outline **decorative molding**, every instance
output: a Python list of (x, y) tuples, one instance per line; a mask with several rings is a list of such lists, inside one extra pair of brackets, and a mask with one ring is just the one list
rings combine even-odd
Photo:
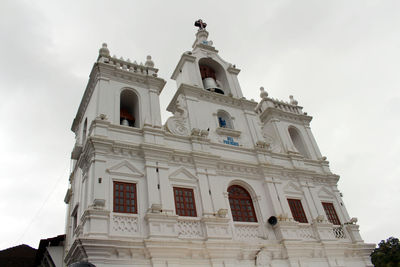
[(326, 199), (335, 199), (335, 197), (334, 193), (330, 191), (325, 187), (324, 186), (318, 191), (318, 195), (321, 200)]
[(184, 167), (180, 167), (180, 168), (176, 170), (172, 173), (169, 175), (169, 179), (177, 182), (196, 183), (198, 182), (198, 178), (185, 168)]
[(125, 160), (105, 170), (109, 173), (113, 175), (125, 176), (134, 177), (143, 177), (144, 175), (143, 173), (130, 163), (126, 160)]
[(248, 177), (247, 178), (251, 177), (256, 178), (261, 178), (262, 174), (259, 168), (257, 167), (252, 167), (254, 166), (249, 167), (249, 164), (244, 164), (236, 163), (238, 164), (230, 163), (222, 163), (222, 162), (217, 164), (217, 173), (218, 175), (231, 176)]
[(112, 231), (117, 234), (128, 234), (128, 235), (132, 234), (136, 234), (139, 232), (138, 217), (134, 215), (114, 214), (113, 213), (112, 220)]
[(178, 238), (196, 239), (203, 238), (203, 233), (200, 221), (198, 220), (189, 219), (185, 218), (178, 218), (178, 225), (177, 223), (178, 231)]
[(235, 235), (235, 239), (247, 241), (250, 240), (256, 240), (260, 239), (259, 227), (258, 223), (235, 223), (234, 228)]
[(284, 186), (283, 190), (286, 194), (291, 195), (295, 194), (294, 195), (298, 194), (302, 195), (303, 194), (303, 190), (298, 186), (291, 181)]
[(283, 147), (279, 141), (275, 138), (268, 134), (267, 133), (266, 127), (264, 127), (263, 131), (263, 135), (265, 142), (269, 145), (267, 146), (268, 150), (269, 150), (276, 153), (283, 153)]
[(234, 137), (239, 137), (241, 135), (241, 131), (232, 129), (230, 128), (225, 128), (220, 127), (216, 128), (216, 130), (217, 134), (222, 135), (224, 135)]
[(172, 117), (168, 118), (166, 123), (165, 126), (166, 130), (173, 134), (181, 136), (187, 136), (190, 134), (189, 130), (188, 117), (188, 113), (186, 103), (183, 94), (179, 95), (175, 103), (175, 105), (173, 109), (174, 110), (174, 114)]

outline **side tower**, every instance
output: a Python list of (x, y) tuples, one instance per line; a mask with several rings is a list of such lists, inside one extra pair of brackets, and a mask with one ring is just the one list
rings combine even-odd
[(76, 143), (71, 156), (74, 162), (70, 180), (71, 186), (65, 198), (68, 208), (66, 232), (65, 260), (67, 264), (83, 260), (89, 261), (98, 266), (283, 266), (288, 267), (313, 266), (332, 267), (371, 266), (369, 255), (374, 246), (363, 242), (358, 231), (357, 219), (349, 217), (337, 186), (339, 177), (330, 171), (329, 164), (320, 152), (309, 125), (312, 118), (304, 112), (292, 96), (289, 102), (272, 99), (262, 87), (260, 103), (244, 98), (237, 77), (241, 70), (221, 58), (205, 30), (205, 23), (200, 20), (195, 23), (199, 28), (191, 51), (183, 53), (172, 75), (177, 84), (177, 91), (166, 109), (174, 114), (162, 126), (158, 98), (166, 82), (158, 77), (150, 56), (144, 65), (110, 57), (107, 47), (103, 46), (94, 67), (72, 128), (76, 135)]
[(154, 64), (149, 55), (144, 64), (111, 56), (106, 44), (103, 45), (90, 74), (89, 80), (71, 129), (75, 134), (75, 145), (71, 154), (72, 164), (72, 171), (69, 178), (70, 186), (65, 197), (68, 208), (66, 228), (65, 262), (69, 264), (81, 260), (96, 258), (100, 253), (103, 260), (121, 252), (111, 249), (119, 239), (128, 240), (133, 236), (146, 230), (139, 215), (146, 212), (149, 206), (149, 198), (154, 192), (147, 192), (148, 183), (147, 178), (155, 175), (156, 167), (144, 159), (141, 148), (146, 145), (154, 146), (160, 142), (159, 138), (162, 132), (159, 96), (166, 82), (157, 76), (158, 69), (154, 68)]

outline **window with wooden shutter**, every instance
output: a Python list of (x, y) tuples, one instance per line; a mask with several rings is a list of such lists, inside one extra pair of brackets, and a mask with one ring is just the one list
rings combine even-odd
[(302, 206), (301, 200), (297, 199), (287, 199), (289, 204), (290, 209), (293, 217), (295, 221), (302, 223), (308, 223), (304, 210)]
[(113, 211), (115, 212), (126, 213), (132, 213), (137, 214), (137, 201), (136, 184), (132, 183), (116, 182), (114, 182), (114, 199), (113, 197), (114, 202), (113, 204), (114, 208)]
[(197, 217), (197, 215), (195, 201), (193, 189), (186, 188), (174, 187), (173, 189), (175, 202), (176, 214), (180, 216), (186, 216)]
[(339, 225), (341, 224), (334, 207), (333, 203), (322, 202), (323, 207), (327, 216), (328, 220), (335, 225)]
[(257, 220), (252, 200), (250, 194), (242, 187), (237, 185), (233, 185), (228, 188), (229, 197), (229, 201), (232, 215), (234, 221), (249, 222), (257, 222)]

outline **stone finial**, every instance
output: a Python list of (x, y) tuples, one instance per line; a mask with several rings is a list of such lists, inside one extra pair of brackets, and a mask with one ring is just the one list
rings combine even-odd
[(297, 106), (298, 105), (298, 101), (294, 99), (293, 95), (291, 95), (289, 96), (290, 100), (290, 104), (293, 105)]
[(99, 55), (102, 56), (106, 57), (110, 56), (109, 49), (107, 48), (107, 44), (105, 43), (103, 43), (102, 46), (103, 47), (99, 49)]
[(260, 87), (260, 96), (262, 99), (266, 99), (268, 97), (268, 93), (264, 90), (264, 87)]
[(217, 212), (217, 216), (221, 218), (225, 218), (228, 212), (228, 210), (226, 209), (221, 208), (221, 210), (220, 208)]
[(146, 58), (145, 66), (148, 67), (149, 67), (153, 68), (154, 66), (154, 62), (153, 62), (151, 57), (149, 54)]

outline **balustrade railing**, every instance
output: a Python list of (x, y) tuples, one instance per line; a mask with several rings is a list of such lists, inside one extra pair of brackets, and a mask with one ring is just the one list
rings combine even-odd
[(141, 64), (136, 63), (136, 60), (135, 62), (131, 62), (128, 60), (119, 59), (115, 57), (102, 57), (101, 62), (106, 64), (113, 65), (115, 68), (124, 70), (130, 72), (138, 73), (146, 75), (150, 75), (157, 76), (158, 69)]
[(333, 235), (334, 233), (335, 238), (340, 239), (345, 239), (346, 237), (345, 231), (344, 230), (342, 226), (334, 226), (333, 231)]
[(304, 239), (315, 239), (315, 237), (313, 229), (308, 225), (299, 225), (297, 232), (298, 237)]
[(203, 232), (201, 222), (196, 218), (179, 218), (178, 221), (178, 237), (181, 238), (202, 238), (203, 236)]
[(289, 112), (297, 114), (303, 114), (302, 109), (302, 107), (295, 105), (290, 104), (285, 102), (274, 99), (271, 99), (271, 100), (273, 103), (275, 108), (288, 112)]
[(235, 239), (242, 240), (252, 240), (260, 238), (261, 236), (259, 229), (259, 224), (257, 223), (240, 223), (236, 222), (234, 225), (235, 233)]
[(112, 215), (111, 228), (112, 232), (115, 234), (122, 234), (127, 235), (138, 234), (139, 232), (139, 224), (137, 215), (129, 214), (118, 214), (116, 213)]

